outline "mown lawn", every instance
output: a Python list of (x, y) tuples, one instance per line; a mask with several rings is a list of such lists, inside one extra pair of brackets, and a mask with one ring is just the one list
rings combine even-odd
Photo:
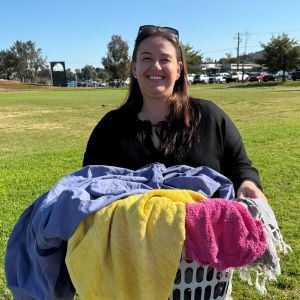
[[(7, 240), (14, 225), (22, 211), (39, 196), (50, 188), (62, 177), (80, 167), (85, 146), (92, 129), (104, 113), (118, 106), (127, 94), (127, 89), (36, 89), (32, 91), (22, 91), (19, 87), (18, 91), (0, 92), (0, 233), (0, 299), (13, 299), (6, 287), (4, 268), (4, 259)], [(278, 220), (285, 241), (292, 246), (293, 252), (281, 258), (282, 274), (276, 282), (267, 283), (268, 295), (262, 296), (257, 293), (254, 287), (248, 287), (246, 283), (241, 282), (236, 272), (233, 282), (233, 299), (300, 299), (300, 203), (300, 82), (290, 82), (283, 85), (257, 84), (241, 85), (200, 85), (191, 87), (191, 95), (213, 100), (231, 116), (242, 133), (249, 155), (255, 166), (259, 169), (266, 194)]]

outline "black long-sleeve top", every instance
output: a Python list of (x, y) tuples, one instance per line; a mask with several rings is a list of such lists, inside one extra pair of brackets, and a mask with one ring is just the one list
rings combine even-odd
[[(222, 109), (209, 100), (195, 99), (190, 100), (199, 107), (201, 115), (201, 119), (196, 131), (192, 146), (185, 154), (180, 163), (194, 167), (207, 166), (219, 172), (230, 179), (233, 183), (236, 191), (244, 180), (248, 180), (253, 181), (260, 189), (261, 187), (259, 176), (257, 171), (252, 165), (248, 157), (241, 137), (236, 127), (232, 121)], [(178, 165), (178, 161), (168, 158), (151, 143), (151, 138), (147, 137), (152, 131), (150, 122), (138, 120), (136, 112), (122, 109), (117, 109), (107, 113), (95, 127), (88, 141), (86, 151), (84, 155), (83, 166), (90, 165), (109, 165), (127, 168), (135, 170), (149, 164), (158, 162), (167, 166)], [(146, 138), (142, 141), (140, 137), (141, 131)]]

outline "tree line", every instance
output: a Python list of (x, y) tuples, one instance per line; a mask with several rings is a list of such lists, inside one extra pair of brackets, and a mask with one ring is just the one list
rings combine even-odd
[[(287, 71), (295, 68), (300, 65), (300, 47), (298, 43), (295, 39), (290, 38), (286, 33), (277, 36), (273, 36), (269, 42), (265, 44), (261, 43), (262, 51), (258, 51), (259, 55), (255, 55), (255, 53), (245, 54), (241, 57), (232, 57), (230, 53), (217, 61), (207, 58), (204, 60), (203, 54), (199, 51), (195, 50), (189, 43), (181, 45), (186, 57), (188, 73), (200, 73), (204, 62), (211, 62), (223, 64), (226, 63), (257, 63), (263, 65), (273, 72), (281, 70)], [(46, 61), (42, 54), (42, 49), (37, 47), (35, 43), (31, 41), (24, 42), (17, 40), (8, 50), (0, 50), (0, 78), (9, 80), (12, 79), (18, 79), (22, 82), (41, 83), (46, 83), (51, 81), (50, 69)], [(102, 57), (100, 61), (103, 66), (103, 68), (86, 65), (83, 68), (72, 70), (67, 67), (66, 72), (67, 80), (75, 80), (79, 81), (88, 80), (108, 81), (114, 79), (119, 79), (124, 80), (130, 76), (130, 57), (128, 53), (129, 49), (127, 42), (123, 40), (120, 35), (113, 35), (107, 46), (107, 52), (105, 57)]]

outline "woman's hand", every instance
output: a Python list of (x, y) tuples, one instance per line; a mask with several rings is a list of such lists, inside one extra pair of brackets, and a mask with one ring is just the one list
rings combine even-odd
[(240, 186), (237, 192), (237, 198), (246, 198), (244, 197), (253, 198), (257, 198), (266, 201), (268, 201), (266, 197), (263, 193), (252, 181), (246, 180), (240, 185)]

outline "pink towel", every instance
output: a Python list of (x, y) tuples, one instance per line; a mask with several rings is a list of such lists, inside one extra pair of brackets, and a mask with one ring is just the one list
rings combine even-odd
[(232, 267), (240, 267), (249, 264), (262, 255), (266, 249), (267, 245), (267, 241), (261, 221), (254, 219), (250, 214), (246, 208), (239, 203), (222, 199), (215, 198), (192, 204), (186, 203), (186, 239), (185, 241), (186, 255), (203, 266), (208, 265), (215, 268), (219, 271)]

